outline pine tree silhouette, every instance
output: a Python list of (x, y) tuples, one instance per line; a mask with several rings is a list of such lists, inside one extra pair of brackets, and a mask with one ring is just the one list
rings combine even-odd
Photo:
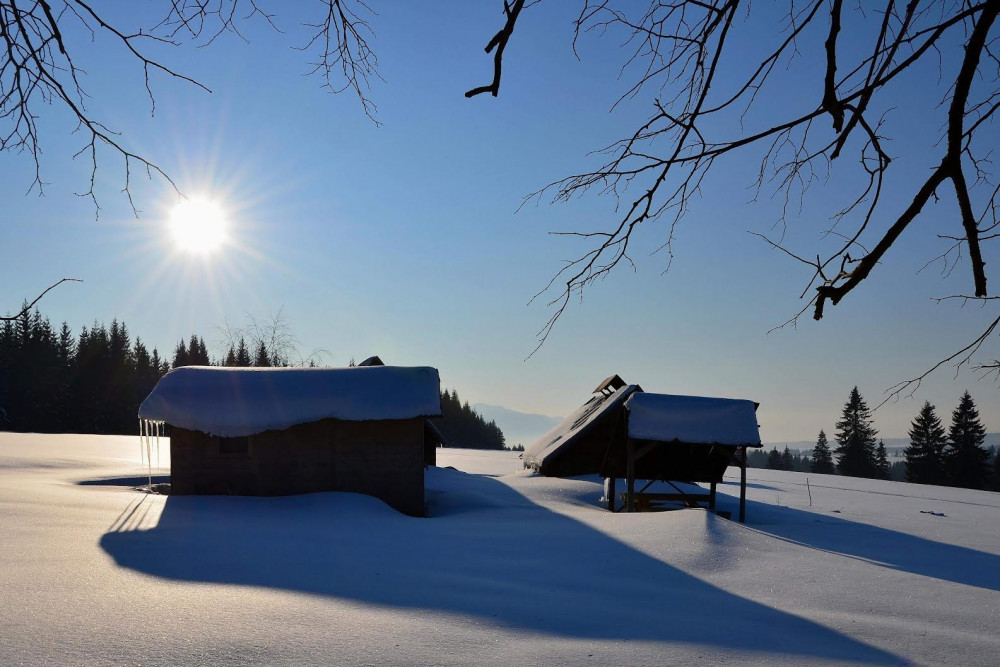
[(236, 352), (236, 365), (240, 367), (249, 367), (251, 363), (250, 355), (244, 339), (241, 337), (238, 344)]
[(949, 430), (950, 445), (945, 451), (945, 465), (949, 484), (964, 488), (985, 489), (989, 473), (987, 463), (989, 453), (982, 446), (985, 439), (985, 428), (979, 419), (979, 414), (971, 395), (966, 391), (961, 398), (959, 405), (953, 413), (951, 426)]
[(910, 444), (905, 450), (906, 481), (914, 483), (942, 485), (946, 483), (945, 460), (944, 453), (947, 443), (946, 432), (935, 411), (935, 407), (927, 401), (912, 423), (909, 432)]
[(824, 474), (835, 474), (835, 468), (825, 432), (821, 430), (818, 436), (817, 442), (813, 450), (809, 469), (811, 473)]
[(875, 463), (875, 468), (878, 478), (887, 480), (891, 478), (891, 468), (884, 442), (880, 439), (876, 452)]
[(260, 342), (256, 354), (253, 365), (257, 367), (271, 367), (272, 363), (264, 342)]
[(794, 459), (788, 447), (786, 445), (782, 454), (781, 459), (782, 470), (791, 471), (795, 469)]
[(778, 470), (783, 470), (783, 462), (781, 453), (780, 453), (775, 446), (768, 455), (766, 467), (769, 469)]
[(855, 385), (843, 410), (842, 420), (836, 423), (836, 440), (839, 446), (833, 451), (837, 456), (837, 469), (842, 475), (860, 477), (876, 477), (880, 475), (876, 465), (875, 439), (877, 432), (873, 425), (870, 410)]
[(189, 353), (184, 341), (182, 339), (175, 348), (172, 366), (174, 368), (178, 368), (184, 366), (189, 365)]

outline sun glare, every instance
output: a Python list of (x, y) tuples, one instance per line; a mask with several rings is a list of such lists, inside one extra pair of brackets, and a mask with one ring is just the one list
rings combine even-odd
[(199, 253), (208, 253), (218, 248), (225, 239), (226, 221), (224, 212), (218, 204), (207, 199), (194, 198), (181, 201), (171, 211), (169, 219), (169, 228), (176, 244), (185, 251)]

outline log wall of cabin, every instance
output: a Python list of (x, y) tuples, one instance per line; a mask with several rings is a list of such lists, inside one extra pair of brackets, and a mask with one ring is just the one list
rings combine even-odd
[(422, 419), (351, 422), (331, 419), (292, 427), (281, 431), (269, 431), (244, 438), (225, 439), (175, 427), (171, 436), (171, 493), (181, 495), (202, 494), (257, 495), (266, 496), (328, 491), (347, 491), (376, 496), (399, 511), (412, 515), (422, 515), (424, 511), (424, 435)]

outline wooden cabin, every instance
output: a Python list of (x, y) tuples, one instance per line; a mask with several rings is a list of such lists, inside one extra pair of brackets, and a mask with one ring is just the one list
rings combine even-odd
[[(436, 451), (438, 447), (448, 447), (446, 439), (434, 423), (429, 419), (424, 419), (424, 457), (426, 465), (436, 466)], [(373, 355), (358, 363), (356, 367), (363, 367), (384, 366), (385, 364), (378, 355)]]
[(170, 425), (171, 494), (285, 495), (326, 491), (347, 491), (375, 496), (400, 511), (412, 515), (424, 514), (424, 468), (428, 461), (426, 418), (441, 415), (438, 371), (428, 367), (375, 366), (348, 368), (243, 368), (181, 367), (164, 376), (140, 407), (139, 418)]

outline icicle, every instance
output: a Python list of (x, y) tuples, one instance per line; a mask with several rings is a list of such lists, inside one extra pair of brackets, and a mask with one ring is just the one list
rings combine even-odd
[(156, 425), (156, 440), (157, 462), (157, 467), (159, 470), (161, 466), (160, 461), (160, 440), (159, 435), (160, 429), (160, 425), (158, 422)]
[(141, 466), (143, 462), (143, 452), (145, 441), (145, 420), (139, 418), (139, 440), (140, 462)]
[(151, 438), (147, 438), (147, 459), (148, 471), (149, 491), (152, 492), (152, 477), (151, 446)]

